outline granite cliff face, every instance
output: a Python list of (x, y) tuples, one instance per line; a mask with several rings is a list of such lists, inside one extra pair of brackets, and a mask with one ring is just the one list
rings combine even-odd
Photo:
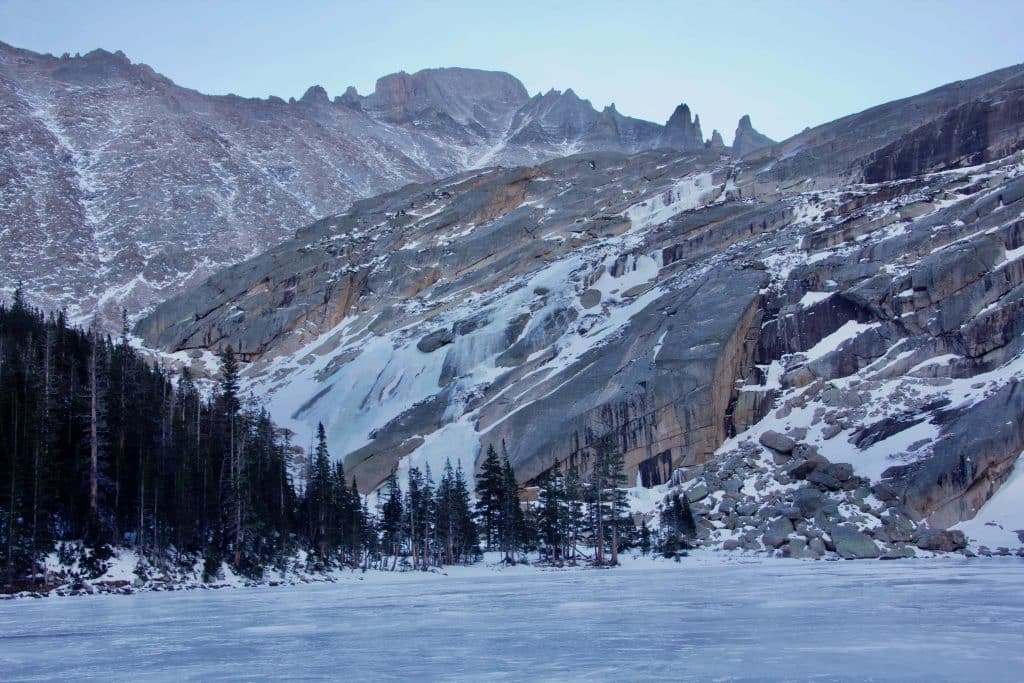
[(321, 420), (327, 426), (331, 449), (365, 488), (373, 488), (395, 468), (460, 460), (468, 467), (487, 443), (504, 443), (521, 479), (532, 482), (557, 462), (589, 463), (595, 437), (614, 432), (632, 476), (645, 486), (671, 486), (695, 502), (706, 538), (737, 547), (786, 548), (868, 556), (958, 543), (924, 533), (969, 519), (1005, 479), (1024, 446), (1021, 380), (1024, 376), (1024, 133), (1022, 67), (1016, 67), (847, 117), (733, 160), (716, 149), (583, 154), (520, 168), (469, 172), (356, 202), (349, 212), (314, 223), (287, 242), (164, 303), (135, 328), (147, 343), (187, 357), (230, 344), (243, 353), (253, 386), (268, 393), (274, 414), (304, 435)]
[(9, 292), (20, 279), (32, 300), (48, 308), (68, 307), (73, 318), (87, 319), (95, 312), (116, 324), (123, 306), (133, 315), (229, 266), (283, 241), (314, 220), (340, 212), (357, 199), (483, 166), (530, 164), (574, 152), (605, 150), (631, 153), (666, 145), (688, 150), (694, 141), (678, 142), (660, 125), (623, 116), (612, 108), (600, 113), (569, 90), (530, 97), (519, 81), (508, 74), (468, 69), (436, 69), (385, 76), (365, 98), (351, 88), (332, 100), (323, 88), (314, 85), (297, 101), (204, 95), (179, 86), (122, 54), (97, 50), (81, 57), (41, 55), (0, 44), (0, 246), (6, 261), (0, 272), (0, 290)]

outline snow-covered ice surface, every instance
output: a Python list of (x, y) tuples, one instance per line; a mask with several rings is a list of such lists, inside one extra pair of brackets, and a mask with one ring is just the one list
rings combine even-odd
[(83, 597), (78, 599), (17, 601), (0, 604), (0, 678), (7, 680), (380, 680), (445, 679), (457, 680), (918, 681), (1019, 681), (1024, 663), (1024, 561), (1015, 558), (880, 562), (723, 561), (719, 555), (704, 554), (677, 563), (641, 559), (610, 571), (538, 571), (521, 567), (500, 571), (482, 567), (452, 570), (450, 574), (367, 574), (367, 579), (290, 587)]

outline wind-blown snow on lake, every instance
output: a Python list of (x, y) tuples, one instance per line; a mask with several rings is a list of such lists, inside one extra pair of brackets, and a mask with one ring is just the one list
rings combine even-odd
[(332, 584), (0, 602), (0, 677), (4, 680), (273, 680), (317, 679), (356, 680), (455, 679), (764, 681), (813, 679), (817, 681), (1020, 680), (1024, 664), (1024, 561), (1017, 559), (833, 562), (764, 561), (724, 563), (688, 558), (683, 563), (638, 561), (616, 570), (566, 571), (455, 569), (449, 574), (372, 574)]

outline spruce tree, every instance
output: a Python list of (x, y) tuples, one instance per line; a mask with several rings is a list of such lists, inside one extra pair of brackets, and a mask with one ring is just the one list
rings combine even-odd
[(396, 474), (392, 472), (385, 483), (385, 492), (386, 500), (383, 507), (381, 523), (381, 534), (385, 553), (392, 556), (392, 571), (395, 567), (402, 548), (404, 511), (403, 507), (402, 492), (399, 486)]
[(420, 526), (420, 535), (422, 546), (421, 559), (424, 572), (430, 567), (432, 555), (435, 507), (434, 490), (430, 466), (427, 463), (422, 481), (419, 516)]
[(499, 521), (502, 511), (502, 503), (504, 492), (504, 479), (501, 462), (494, 447), (492, 443), (487, 448), (486, 456), (481, 466), (476, 485), (477, 501), (476, 509), (485, 537), (485, 544), (488, 551), (492, 550), (499, 537)]
[(472, 509), (471, 498), (460, 460), (460, 462), (456, 469), (453, 487), (453, 513), (458, 531), (458, 542), (457, 546), (459, 558), (464, 562), (473, 562), (479, 554), (479, 530), (475, 522)]
[(502, 468), (502, 486), (500, 496), (500, 548), (505, 555), (504, 561), (515, 565), (515, 554), (524, 536), (524, 519), (520, 503), (519, 488), (513, 468), (510, 462), (506, 456)]
[(306, 500), (309, 539), (321, 562), (326, 562), (329, 548), (329, 536), (330, 510), (332, 499), (332, 481), (329, 452), (327, 447), (325, 430), (322, 423), (318, 424), (311, 476), (307, 487)]
[(570, 564), (575, 565), (579, 554), (578, 549), (578, 542), (583, 530), (585, 522), (583, 486), (578, 467), (574, 463), (569, 466), (565, 479), (564, 488), (565, 512), (565, 524), (566, 534), (565, 553), (569, 558)]
[(549, 561), (556, 562), (561, 561), (562, 549), (565, 538), (565, 526), (566, 520), (564, 480), (557, 460), (545, 480), (540, 490), (539, 532)]
[(457, 523), (454, 506), (454, 472), (450, 460), (446, 460), (445, 466), (435, 494), (435, 535), (441, 558), (441, 564), (451, 564), (455, 561), (457, 537)]

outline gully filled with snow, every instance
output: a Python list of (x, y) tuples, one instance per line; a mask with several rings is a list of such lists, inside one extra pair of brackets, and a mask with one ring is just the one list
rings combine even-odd
[(155, 680), (264, 679), (405, 680), (414, 678), (580, 680), (689, 680), (748, 681), (813, 679), (824, 681), (967, 680), (1018, 681), (1024, 664), (1024, 561), (1016, 558), (875, 562), (728, 561), (703, 553), (678, 563), (637, 559), (616, 570), (541, 571), (529, 568), (454, 568), (447, 574), (356, 574), (336, 584), (14, 601), (0, 604), (0, 678), (7, 680)]

